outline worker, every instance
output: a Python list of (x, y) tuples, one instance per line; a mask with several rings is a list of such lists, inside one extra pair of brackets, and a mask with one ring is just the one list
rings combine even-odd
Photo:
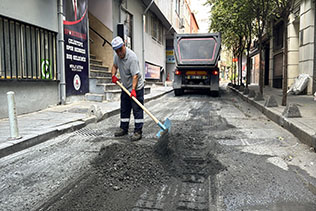
[(131, 141), (136, 141), (142, 139), (142, 129), (144, 121), (144, 116), (142, 108), (137, 105), (131, 97), (135, 97), (141, 104), (144, 104), (144, 79), (139, 67), (138, 59), (135, 53), (130, 49), (126, 47), (121, 37), (117, 36), (111, 41), (112, 47), (116, 53), (114, 56), (114, 60), (112, 68), (112, 82), (116, 84), (118, 80), (116, 76), (118, 69), (121, 77), (121, 82), (125, 88), (129, 90), (131, 94), (129, 97), (123, 90), (121, 93), (120, 116), (121, 117), (120, 128), (115, 132), (114, 136), (117, 137), (123, 136), (128, 134), (129, 124), (131, 111), (133, 108), (134, 122), (135, 126), (133, 135), (131, 137)]

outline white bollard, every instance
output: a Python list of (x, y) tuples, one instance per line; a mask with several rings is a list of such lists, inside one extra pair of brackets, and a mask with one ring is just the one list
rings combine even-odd
[(10, 139), (13, 140), (21, 138), (19, 135), (17, 119), (16, 105), (15, 100), (15, 93), (11, 91), (9, 92), (7, 92), (8, 106), (8, 111), (10, 126), (10, 132), (11, 136)]

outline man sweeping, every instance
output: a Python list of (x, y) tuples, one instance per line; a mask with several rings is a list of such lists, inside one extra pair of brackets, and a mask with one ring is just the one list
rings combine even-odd
[(142, 139), (142, 129), (144, 121), (144, 116), (143, 111), (132, 99), (132, 95), (142, 104), (144, 104), (144, 81), (143, 76), (140, 70), (139, 65), (138, 59), (135, 53), (130, 49), (126, 47), (121, 37), (117, 36), (112, 41), (112, 47), (116, 53), (114, 56), (114, 60), (112, 68), (112, 82), (116, 84), (118, 80), (116, 76), (117, 70), (119, 70), (122, 84), (126, 88), (130, 91), (131, 95), (127, 95), (123, 90), (121, 94), (120, 114), (121, 118), (120, 127), (115, 133), (115, 137), (119, 137), (128, 134), (129, 124), (131, 111), (133, 108), (133, 112), (135, 124), (134, 132), (131, 138), (131, 141), (136, 141)]

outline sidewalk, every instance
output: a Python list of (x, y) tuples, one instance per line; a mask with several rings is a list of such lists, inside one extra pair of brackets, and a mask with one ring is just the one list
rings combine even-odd
[[(9, 119), (0, 119), (0, 158), (43, 142), (51, 138), (70, 131), (77, 130), (91, 123), (101, 120), (119, 113), (120, 107), (119, 101), (113, 102), (101, 102), (80, 101), (68, 105), (56, 106), (32, 113), (17, 116), (18, 122), (19, 134), (22, 138), (15, 140), (9, 140), (10, 133)], [(145, 102), (158, 98), (174, 89), (170, 87), (157, 86), (153, 85), (150, 94), (145, 95)]]
[[(229, 88), (244, 100), (254, 106), (258, 109), (269, 118), (273, 121), (281, 126), (286, 129), (298, 138), (301, 142), (306, 144), (312, 147), (316, 148), (316, 101), (314, 101), (314, 97), (311, 95), (288, 95), (287, 100), (287, 105), (292, 104), (296, 104), (300, 111), (302, 117), (298, 118), (287, 118), (281, 115), (286, 107), (281, 105), (282, 99), (282, 89), (277, 89), (269, 87), (265, 87), (263, 91), (264, 101), (254, 101), (254, 98), (250, 98), (235, 88), (229, 87)], [(265, 101), (271, 95), (273, 95), (278, 103), (278, 107), (264, 107)], [(260, 91), (258, 86), (249, 86), (249, 90), (255, 90), (256, 92)]]

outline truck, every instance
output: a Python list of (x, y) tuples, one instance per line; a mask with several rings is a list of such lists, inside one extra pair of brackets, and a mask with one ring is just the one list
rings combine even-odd
[(218, 62), (220, 58), (221, 44), (221, 37), (220, 33), (206, 33), (204, 34), (176, 34), (174, 37), (174, 51), (176, 66), (174, 73), (174, 79), (173, 84), (174, 92), (175, 96), (179, 96), (183, 94), (184, 90), (193, 89), (207, 89), (212, 96), (219, 96), (219, 76), (220, 72), (218, 66)]

